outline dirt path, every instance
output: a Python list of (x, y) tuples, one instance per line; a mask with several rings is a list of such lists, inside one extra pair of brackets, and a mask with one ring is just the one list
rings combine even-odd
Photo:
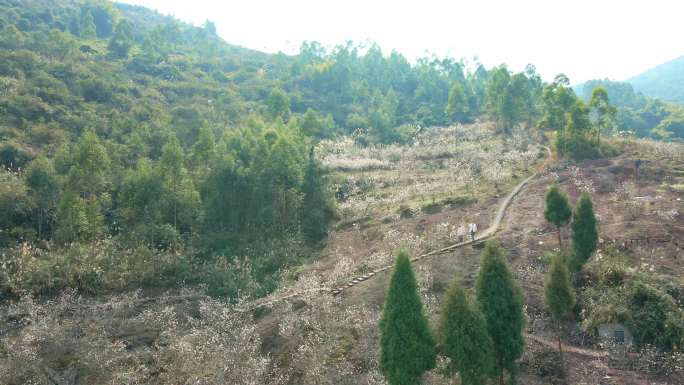
[[(461, 242), (414, 257), (411, 261), (417, 262), (427, 258), (443, 254), (468, 245), (479, 243), (492, 237), (499, 231), (507, 210), (515, 196), (534, 178), (541, 174), (543, 166), (542, 164), (542, 168), (521, 182), (513, 188), (499, 204), (496, 216), (490, 226), (473, 239), (468, 241)], [(311, 289), (304, 292), (298, 292), (290, 293), (280, 297), (272, 298), (266, 297), (256, 301), (245, 311), (261, 307), (267, 306), (308, 293), (315, 292), (328, 293), (334, 295), (340, 295), (346, 290), (377, 275), (377, 274), (391, 269), (392, 265), (387, 265), (364, 275), (353, 278), (344, 285), (335, 288), (323, 287), (316, 289)], [(544, 146), (540, 146), (546, 150), (548, 156), (547, 162), (553, 158), (551, 148)]]
[[(417, 262), (427, 258), (443, 254), (468, 245), (479, 243), (492, 237), (499, 231), (507, 209), (514, 198), (530, 180), (536, 177), (540, 173), (535, 173), (518, 184), (500, 203), (495, 217), (490, 226), (472, 240), (461, 242), (417, 256), (411, 259), (412, 262)], [(392, 265), (387, 265), (362, 276), (356, 277), (349, 281), (346, 285), (327, 290), (334, 295), (339, 295), (349, 288), (371, 278), (377, 274), (391, 269)]]

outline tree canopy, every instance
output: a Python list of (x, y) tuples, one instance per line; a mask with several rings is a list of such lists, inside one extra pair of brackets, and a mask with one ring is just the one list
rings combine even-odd
[(487, 324), (477, 302), (471, 299), (458, 281), (454, 279), (447, 292), (442, 311), (440, 326), (440, 351), (451, 360), (452, 372), (457, 372), (460, 376), (462, 385), (476, 385), (484, 383), (487, 377), (493, 373), (494, 363), (492, 340), (488, 333)]
[(574, 252), (580, 266), (587, 261), (595, 250), (598, 244), (598, 236), (597, 221), (593, 209), (591, 197), (588, 192), (583, 192), (576, 206), (573, 214), (571, 227), (572, 231), (572, 244)]
[(572, 212), (566, 193), (562, 192), (557, 184), (555, 184), (549, 187), (545, 195), (545, 203), (544, 216), (546, 220), (556, 226), (558, 231), (558, 235), (559, 249), (562, 249), (561, 232), (561, 227), (565, 226), (571, 220)]
[(380, 325), (380, 366), (388, 381), (392, 385), (411, 385), (420, 384), (423, 373), (435, 366), (436, 353), (434, 339), (423, 310), (423, 306), (417, 290), (416, 278), (411, 266), (408, 253), (402, 250), (398, 252), (387, 292)]
[(516, 360), (522, 355), (524, 346), (524, 338), (522, 334), (524, 323), (522, 294), (509, 269), (503, 250), (497, 241), (488, 241), (481, 256), (480, 270), (476, 279), (477, 300), (481, 307), (493, 345), (496, 372), (500, 378), (500, 383), (503, 383), (503, 374), (505, 369), (514, 376), (516, 370)]

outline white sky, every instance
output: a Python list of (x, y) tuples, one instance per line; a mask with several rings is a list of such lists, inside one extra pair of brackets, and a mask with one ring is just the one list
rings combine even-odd
[(527, 63), (533, 63), (547, 81), (561, 71), (569, 76), (573, 84), (595, 78), (625, 79), (666, 61), (684, 55), (684, 0), (577, 0), (569, 1), (547, 0), (423, 0), (417, 1), (381, 0), (118, 0), (125, 3), (142, 5), (199, 26), (207, 19), (214, 21), (219, 35), (228, 42), (267, 52), (296, 53), (302, 41), (316, 40), (329, 47), (351, 39), (357, 42), (376, 41), (387, 55), (394, 48), (411, 60), (432, 53), (460, 58), (477, 58), (488, 67), (504, 63), (514, 70), (522, 70)]

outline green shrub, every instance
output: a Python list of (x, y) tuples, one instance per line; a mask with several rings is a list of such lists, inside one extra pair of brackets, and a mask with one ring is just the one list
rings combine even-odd
[(421, 211), (427, 214), (434, 214), (440, 212), (444, 206), (440, 203), (442, 202), (431, 201), (421, 206)]
[(443, 199), (441, 202), (443, 205), (447, 205), (453, 208), (470, 205), (476, 203), (477, 203), (477, 198), (470, 196), (460, 196), (456, 197), (451, 197)]
[(410, 218), (414, 216), (414, 210), (409, 206), (405, 204), (401, 204), (398, 210), (400, 217), (403, 218)]
[(583, 327), (592, 331), (602, 324), (615, 322), (624, 324), (630, 328), (639, 347), (652, 346), (663, 351), (675, 351), (684, 346), (684, 313), (673, 294), (677, 295), (682, 290), (681, 284), (656, 274), (639, 273), (628, 268), (625, 256), (613, 248), (609, 248), (601, 255), (589, 262), (577, 277), (578, 284), (583, 287), (580, 297), (580, 305), (584, 311)]
[(678, 307), (672, 297), (654, 287), (637, 280), (632, 289), (629, 304), (630, 318), (628, 324), (632, 329), (637, 345), (653, 345), (666, 351), (677, 350), (684, 346), (684, 311)]

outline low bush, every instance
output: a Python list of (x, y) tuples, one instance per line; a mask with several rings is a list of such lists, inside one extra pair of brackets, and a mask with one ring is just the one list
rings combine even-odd
[(443, 205), (447, 205), (453, 208), (463, 206), (471, 205), (477, 202), (477, 198), (470, 196), (460, 196), (456, 197), (452, 197), (446, 198), (441, 201)]
[(434, 200), (422, 205), (421, 209), (424, 213), (433, 214), (441, 211), (444, 207), (448, 207), (453, 208), (460, 207), (472, 204), (477, 202), (476, 198), (469, 196), (460, 196), (456, 197), (450, 197), (444, 198), (440, 200)]
[(558, 351), (549, 349), (545, 349), (546, 350), (532, 352), (527, 359), (523, 360), (523, 365), (527, 367), (530, 372), (537, 376), (542, 378), (552, 384), (564, 384), (566, 375), (560, 359)]
[(410, 218), (414, 216), (414, 211), (410, 206), (403, 204), (399, 207), (398, 211), (401, 218)]
[(652, 273), (647, 273), (628, 268), (625, 256), (614, 249), (607, 249), (604, 254), (600, 253), (586, 265), (584, 269), (577, 275), (577, 285), (581, 287), (579, 301), (585, 329), (591, 332), (596, 330), (600, 325), (608, 323), (621, 323), (627, 326), (633, 333), (637, 347), (653, 346), (661, 351), (679, 351), (684, 345), (684, 313), (673, 294), (677, 295), (682, 290), (681, 283)]
[(440, 212), (444, 206), (440, 203), (442, 202), (431, 201), (421, 206), (421, 211), (427, 214), (434, 214)]
[(62, 248), (48, 249), (38, 248), (26, 243), (10, 249), (4, 249), (0, 255), (0, 291), (17, 294), (26, 293), (52, 295), (66, 289), (76, 289), (79, 293), (92, 295), (146, 288), (173, 289), (182, 286), (203, 287), (209, 295), (233, 300), (263, 296), (277, 289), (281, 280), (281, 270), (298, 261), (297, 253), (282, 252), (285, 254), (254, 253), (259, 257), (228, 257), (219, 255), (202, 258), (187, 257), (193, 254), (187, 250), (159, 250), (146, 247), (124, 248), (114, 240), (107, 239), (87, 244), (75, 243)]
[(684, 312), (677, 305), (671, 296), (655, 287), (641, 281), (636, 281), (633, 286), (629, 300), (629, 307), (630, 317), (627, 324), (633, 329), (635, 341), (640, 345), (654, 345), (659, 348), (669, 351), (678, 350), (684, 346)]

